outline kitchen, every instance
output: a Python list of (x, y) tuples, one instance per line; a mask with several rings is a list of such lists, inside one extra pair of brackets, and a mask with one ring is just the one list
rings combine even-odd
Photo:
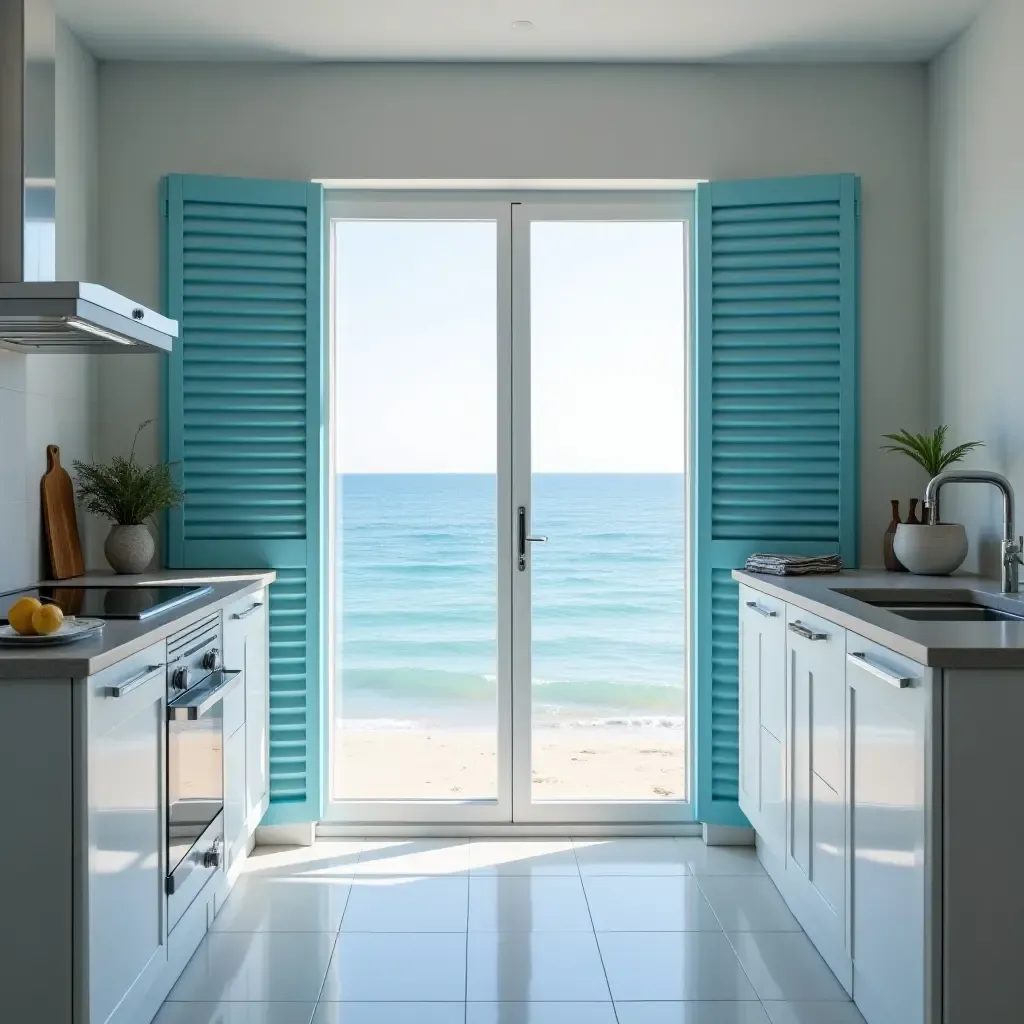
[[(531, 50), (551, 45), (545, 20), (469, 52), (490, 63), (457, 63), (442, 42), (432, 63), (401, 62), (399, 49), (375, 44), (325, 60), (262, 61), (272, 44), (182, 15), (182, 43), (109, 3), (79, 1), (58, 6), (51, 146), (26, 146), (30, 179), (56, 180), (56, 197), (26, 211), (27, 250), (37, 267), (51, 259), (56, 280), (96, 281), (144, 308), (177, 319), (165, 303), (160, 188), (166, 175), (229, 176), (297, 182), (324, 181), (349, 190), (548, 186), (692, 189), (692, 181), (856, 174), (860, 178), (859, 337), (856, 458), (858, 483), (846, 505), (862, 570), (879, 568), (890, 499), (922, 494), (927, 477), (880, 450), (883, 432), (949, 423), (955, 437), (985, 440), (968, 465), (1000, 471), (1022, 493), (1015, 355), (1015, 243), (1020, 237), (1021, 132), (1013, 130), (1020, 74), (1014, 48), (1024, 29), (1015, 3), (943, 3), (925, 29), (920, 12), (883, 14), (854, 43), (833, 27), (791, 58), (744, 43), (734, 24), (715, 52), (753, 55), (728, 64), (652, 46), (617, 63), (570, 63), (571, 49)], [(140, 434), (137, 452), (144, 466), (167, 458), (165, 355), (0, 352), (0, 591), (11, 592), (51, 577), (38, 503), (48, 444), (58, 444), (65, 467), (125, 455), (138, 424), (154, 418), (160, 427)], [(228, 670), (228, 615), (257, 602), (274, 564), (254, 558), (214, 569), (192, 562), (191, 577), (221, 595), (170, 611), (147, 636), (159, 644), (208, 613), (221, 616), (221, 666)], [(971, 546), (963, 569), (999, 581), (1002, 514), (995, 489), (969, 486), (943, 492), (943, 520), (964, 523)], [(311, 836), (298, 808), (327, 803), (329, 783), (312, 771), (296, 783), (290, 821), (280, 804), (268, 820), (290, 841)], [(103, 548), (108, 526), (78, 511), (88, 573), (106, 570)], [(108, 620), (102, 643), (114, 643), (141, 625)], [(299, 694), (311, 722), (320, 715), (317, 684)], [(153, 571), (170, 564), (162, 524)], [(262, 25), (266, 39), (288, 39), (289, 25)], [(859, 636), (847, 605), (842, 621), (810, 612)], [(5, 239), (22, 217), (0, 208)], [(231, 569), (249, 577), (228, 583), (214, 577)], [(802, 999), (784, 991), (764, 1002), (794, 1002)], [(562, 838), (555, 823), (531, 831)], [(14, 760), (5, 775), (24, 774), (24, 763)], [(304, 45), (293, 38), (283, 49), (300, 54)], [(32, 813), (15, 791), (10, 805)], [(44, 227), (51, 206), (57, 230)], [(681, 36), (674, 22), (662, 36)]]

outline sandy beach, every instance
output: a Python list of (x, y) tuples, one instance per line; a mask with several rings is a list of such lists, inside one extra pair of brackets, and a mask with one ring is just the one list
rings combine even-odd
[[(496, 797), (496, 735), (481, 731), (433, 729), (349, 729), (339, 726), (336, 730), (335, 774), (332, 787), (334, 799), (483, 799)], [(542, 728), (535, 731), (533, 752), (535, 799), (636, 800), (679, 799), (686, 797), (686, 732), (684, 728), (594, 727), (581, 726), (572, 728)]]

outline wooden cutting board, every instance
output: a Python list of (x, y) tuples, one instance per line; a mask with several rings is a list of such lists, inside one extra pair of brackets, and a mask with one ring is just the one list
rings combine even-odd
[(72, 482), (70, 476), (61, 466), (59, 448), (55, 445), (48, 445), (46, 450), (47, 456), (47, 470), (41, 481), (41, 499), (44, 530), (46, 535), (53, 578), (61, 580), (79, 576), (84, 573), (84, 562), (78, 530)]

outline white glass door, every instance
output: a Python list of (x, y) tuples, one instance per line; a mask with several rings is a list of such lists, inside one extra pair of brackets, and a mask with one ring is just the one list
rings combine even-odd
[(513, 217), (513, 486), (516, 555), (513, 609), (514, 817), (523, 822), (660, 822), (688, 818), (691, 750), (686, 648), (687, 405), (689, 212), (678, 200), (640, 199), (610, 203), (541, 201), (516, 205)]
[(368, 822), (508, 822), (511, 813), (510, 618), (510, 413), (508, 400), (510, 205), (472, 199), (397, 200), (384, 198), (328, 205), (332, 284), (332, 432), (333, 554), (330, 816), (338, 820)]
[(691, 714), (687, 670), (687, 497), (690, 196), (546, 197), (423, 195), (351, 198), (328, 203), (331, 288), (331, 647), (329, 820), (353, 824), (667, 823), (690, 819)]

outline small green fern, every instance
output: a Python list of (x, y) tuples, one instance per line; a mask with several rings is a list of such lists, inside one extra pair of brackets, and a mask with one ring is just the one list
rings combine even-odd
[(945, 451), (945, 442), (948, 429), (947, 425), (939, 425), (931, 435), (913, 434), (904, 429), (897, 433), (882, 435), (894, 444), (882, 446), (883, 450), (902, 453), (923, 467), (931, 478), (950, 466), (963, 460), (974, 449), (985, 446), (983, 441), (970, 441)]
[(138, 427), (129, 457), (116, 456), (107, 463), (86, 464), (76, 460), (73, 464), (77, 477), (78, 493), (91, 513), (120, 525), (141, 525), (164, 509), (180, 506), (186, 496), (174, 481), (169, 463), (159, 463), (146, 467), (140, 465), (135, 458), (135, 445), (140, 432), (153, 421), (148, 419)]

